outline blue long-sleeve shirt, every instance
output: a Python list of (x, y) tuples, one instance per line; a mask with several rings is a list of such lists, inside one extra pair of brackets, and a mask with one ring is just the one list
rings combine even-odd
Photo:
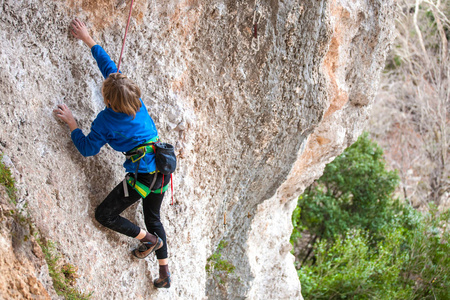
[[(100, 151), (101, 147), (107, 143), (116, 151), (126, 152), (151, 139), (158, 135), (155, 125), (146, 108), (142, 100), (140, 99), (142, 105), (140, 109), (136, 114), (135, 118), (124, 113), (119, 113), (107, 107), (99, 113), (91, 125), (91, 131), (86, 137), (83, 133), (82, 130), (78, 128), (72, 131), (71, 137), (76, 147), (83, 156), (90, 156), (95, 155)], [(115, 64), (101, 46), (96, 45), (91, 48), (92, 55), (96, 60), (101, 72), (105, 79), (112, 73), (118, 72)], [(154, 153), (149, 153), (140, 162), (138, 172), (143, 173), (153, 172), (156, 168)], [(136, 164), (130, 160), (126, 160), (124, 166), (127, 172), (135, 172)]]

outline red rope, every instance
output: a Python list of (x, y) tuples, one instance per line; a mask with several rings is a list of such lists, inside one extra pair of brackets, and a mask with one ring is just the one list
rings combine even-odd
[(134, 0), (131, 0), (131, 2), (129, 14), (127, 23), (126, 28), (125, 35), (124, 35), (122, 47), (118, 64), (117, 73), (119, 72), (120, 68), (121, 61), (126, 39), (128, 29), (131, 16), (133, 4)]
[(173, 205), (173, 198), (174, 200), (173, 191), (173, 177), (171, 173), (170, 177), (171, 175), (171, 190), (172, 200), (171, 205)]

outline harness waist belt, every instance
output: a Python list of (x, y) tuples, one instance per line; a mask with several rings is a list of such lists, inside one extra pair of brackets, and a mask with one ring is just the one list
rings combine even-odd
[(153, 138), (140, 145), (125, 153), (126, 157), (126, 159), (131, 159), (133, 163), (137, 162), (138, 161), (144, 157), (147, 153), (154, 153), (154, 148), (153, 144), (159, 142), (159, 137), (157, 136)]

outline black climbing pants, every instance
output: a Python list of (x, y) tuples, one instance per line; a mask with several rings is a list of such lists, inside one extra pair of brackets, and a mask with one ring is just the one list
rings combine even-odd
[[(97, 207), (95, 215), (96, 220), (102, 225), (122, 234), (135, 238), (140, 232), (140, 228), (129, 220), (119, 215), (127, 208), (138, 201), (142, 197), (133, 188), (128, 185), (129, 196), (125, 198), (123, 182), (120, 182), (110, 193), (102, 203)], [(164, 243), (163, 247), (156, 251), (156, 255), (158, 259), (163, 259), (167, 258), (167, 251), (166, 234), (160, 219), (160, 207), (165, 193), (150, 193), (143, 201), (143, 209), (145, 224), (148, 232), (156, 234), (162, 239)], [(138, 173), (138, 181), (150, 187), (154, 174)], [(153, 189), (159, 189), (162, 184), (162, 174), (158, 173), (157, 179)], [(164, 177), (164, 185), (170, 184), (170, 177)], [(132, 178), (134, 174), (129, 174)]]

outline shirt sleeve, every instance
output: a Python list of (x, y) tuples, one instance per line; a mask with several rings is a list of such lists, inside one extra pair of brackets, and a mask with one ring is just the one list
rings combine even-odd
[(94, 58), (95, 59), (100, 70), (105, 79), (112, 73), (116, 73), (117, 71), (117, 67), (116, 65), (111, 59), (104, 49), (99, 45), (95, 45), (91, 48), (91, 52)]
[(76, 147), (81, 154), (86, 157), (95, 155), (100, 152), (101, 147), (107, 143), (106, 134), (102, 134), (101, 130), (101, 126), (97, 125), (96, 119), (92, 124), (90, 133), (86, 137), (80, 128), (78, 128), (72, 131), (71, 136), (73, 142)]

